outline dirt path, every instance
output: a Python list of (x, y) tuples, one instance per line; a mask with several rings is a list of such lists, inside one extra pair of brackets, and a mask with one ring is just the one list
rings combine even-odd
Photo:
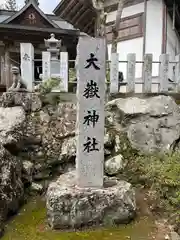
[(171, 240), (170, 235), (171, 230), (169, 224), (168, 226), (167, 220), (163, 219), (163, 218), (158, 216), (158, 214), (156, 215), (150, 210), (154, 208), (152, 207), (158, 203), (154, 202), (150, 196), (150, 195), (153, 196), (146, 190), (144, 190), (143, 188), (141, 189), (136, 190), (136, 199), (138, 211), (138, 217), (147, 216), (153, 220), (155, 225), (155, 228), (150, 235), (150, 239), (163, 240)]

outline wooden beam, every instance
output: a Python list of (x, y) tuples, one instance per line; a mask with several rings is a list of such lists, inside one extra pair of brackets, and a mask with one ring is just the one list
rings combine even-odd
[[(73, 7), (75, 4), (73, 0), (69, 0), (69, 2), (65, 9), (64, 9), (60, 15), (63, 19), (63, 17), (66, 18), (66, 14), (67, 16), (68, 12), (72, 12), (73, 8)], [(78, 4), (79, 4), (79, 2), (75, 3)]]
[(80, 4), (83, 5), (82, 6), (84, 5), (80, 2), (80, 3), (75, 5), (73, 11), (70, 12), (68, 16), (69, 20), (70, 19), (74, 16), (74, 12), (77, 12), (78, 14), (79, 8)]
[[(82, 31), (84, 31), (85, 33), (85, 30), (84, 30), (86, 26), (87, 25), (94, 20), (94, 17), (93, 19), (89, 13), (85, 19), (87, 21), (83, 21), (83, 23), (81, 23), (81, 27)], [(80, 25), (80, 24), (79, 23), (79, 25)], [(93, 30), (94, 32), (94, 29)], [(87, 33), (88, 32), (86, 32), (86, 33)]]
[(90, 27), (91, 26), (95, 27), (93, 26), (94, 20), (93, 18), (92, 20), (88, 22), (88, 23), (84, 28), (84, 32), (87, 33), (87, 32)]
[[(118, 10), (117, 9), (117, 5), (118, 7), (119, 0), (111, 0), (111, 1), (109, 0), (105, 0), (104, 7), (105, 5), (105, 11), (109, 12), (114, 11)], [(127, 7), (140, 3), (144, 2), (144, 0), (129, 0), (125, 3), (125, 7)]]
[(87, 15), (86, 14), (91, 11), (91, 10), (87, 8), (87, 9), (82, 12), (83, 13), (79, 15), (81, 16), (76, 20), (78, 21), (75, 21), (75, 25), (79, 26), (77, 25), (81, 24), (81, 22), (84, 22), (83, 19), (86, 15), (86, 19), (87, 17)]
[(91, 0), (87, 1), (89, 0), (79, 0), (83, 5), (91, 9), (95, 12), (95, 11), (92, 5)]
[[(119, 0), (110, 0), (112, 1), (108, 0), (105, 0), (104, 6), (106, 7), (104, 8), (109, 7), (113, 5), (115, 5), (119, 3)], [(129, 0), (128, 2), (127, 0), (127, 5), (134, 5), (142, 2), (145, 0)]]
[(85, 8), (83, 4), (80, 9), (79, 7), (79, 9), (71, 20), (72, 24), (73, 22), (75, 26), (76, 22), (79, 18), (79, 16), (80, 18), (82, 14), (87, 11), (88, 8)]
[(105, 0), (104, 6), (107, 7), (109, 7), (113, 5), (118, 4), (119, 1), (118, 0), (114, 0), (108, 1), (110, 0)]

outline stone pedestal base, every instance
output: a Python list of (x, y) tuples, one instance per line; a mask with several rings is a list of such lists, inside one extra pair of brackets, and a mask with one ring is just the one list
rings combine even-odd
[(52, 229), (78, 228), (85, 227), (93, 225), (98, 225), (111, 226), (115, 224), (127, 223), (132, 220), (135, 215), (136, 206), (135, 197), (135, 193), (130, 184), (126, 182), (122, 181), (118, 181), (114, 178), (105, 178), (104, 184), (104, 188), (100, 189), (79, 188), (76, 186), (75, 171), (61, 175), (60, 178), (55, 182), (51, 183), (48, 189), (47, 194), (47, 210), (48, 222)]

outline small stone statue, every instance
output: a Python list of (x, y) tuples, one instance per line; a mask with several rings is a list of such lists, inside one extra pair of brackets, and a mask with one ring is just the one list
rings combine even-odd
[(20, 75), (20, 72), (18, 67), (14, 66), (13, 65), (11, 72), (12, 70), (13, 76), (13, 84), (11, 86), (8, 90), (9, 91), (27, 91), (27, 87), (25, 82), (22, 79)]

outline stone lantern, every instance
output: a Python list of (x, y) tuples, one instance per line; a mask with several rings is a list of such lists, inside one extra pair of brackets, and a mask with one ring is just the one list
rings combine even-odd
[[(55, 38), (55, 34), (52, 33), (49, 39), (44, 39), (46, 48), (47, 46), (47, 51), (50, 52), (50, 74), (51, 78), (55, 78), (60, 80), (58, 81), (61, 81), (60, 76), (60, 60), (58, 59), (60, 51), (61, 45), (61, 40), (59, 40)], [(61, 90), (57, 90), (58, 92)]]
[(55, 38), (55, 34), (52, 33), (50, 36), (51, 36), (50, 39), (47, 39), (43, 40), (45, 41), (45, 45), (47, 48), (47, 52), (48, 50), (51, 54), (51, 60), (58, 60), (58, 58), (61, 46), (61, 40), (59, 40)]
[(59, 40), (55, 38), (55, 34), (52, 33), (50, 36), (51, 36), (50, 39), (46, 39), (44, 40), (45, 42), (45, 46), (47, 47), (47, 51), (50, 52), (50, 65), (51, 77), (56, 76), (58, 77), (60, 74), (60, 64), (58, 59), (61, 46), (61, 40)]

